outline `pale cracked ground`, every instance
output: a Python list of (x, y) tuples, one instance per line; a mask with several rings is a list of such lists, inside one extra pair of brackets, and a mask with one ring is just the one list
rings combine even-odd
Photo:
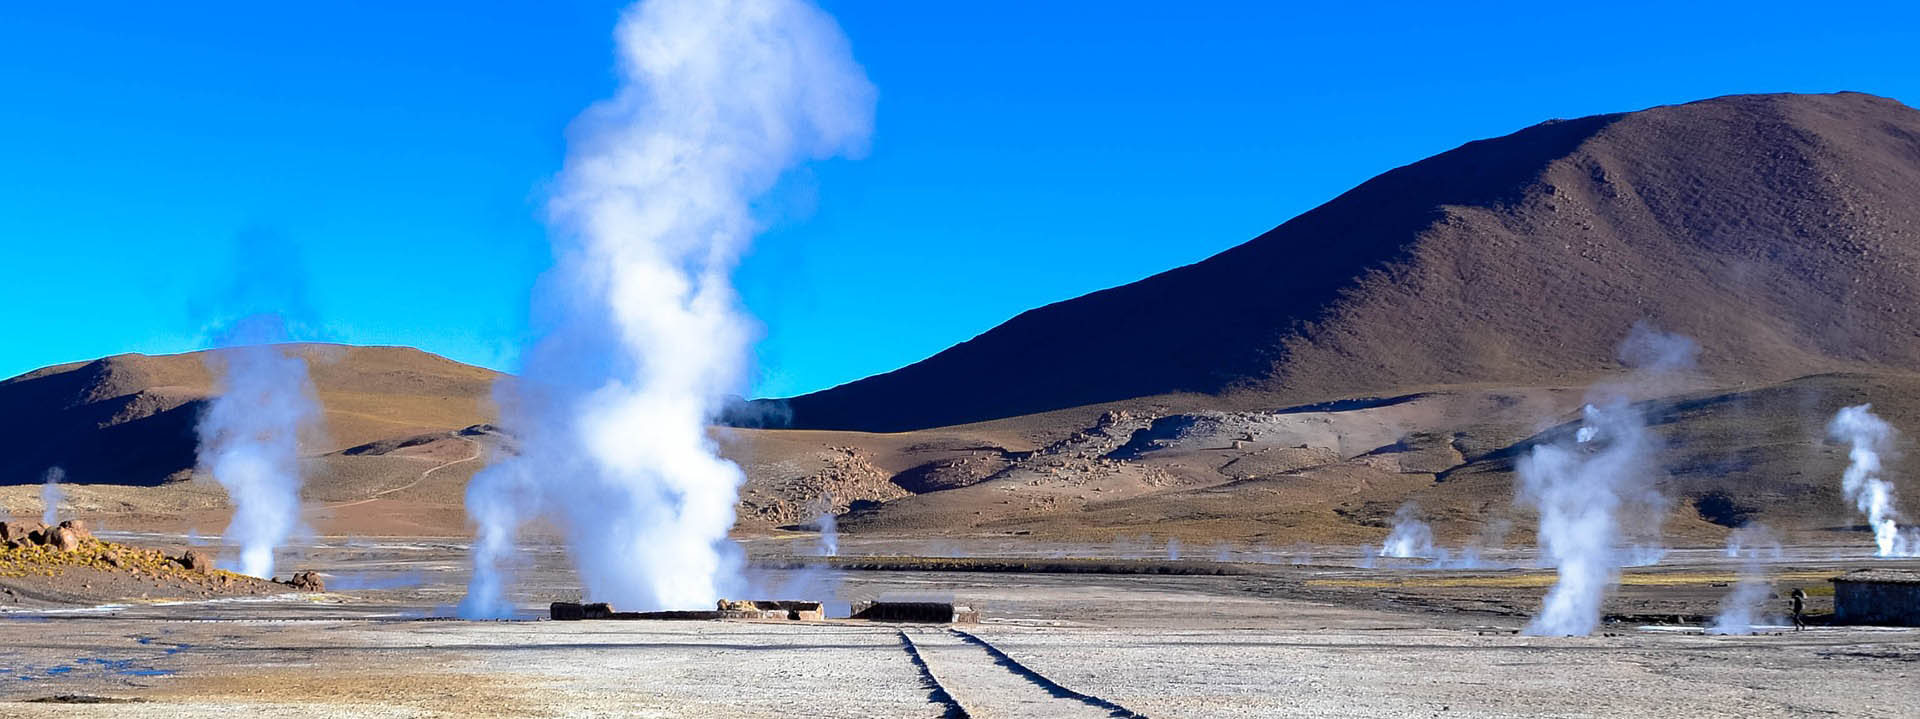
[[(1683, 631), (1628, 628), (1589, 638), (1530, 638), (1511, 633), (1521, 619), (1452, 613), (1394, 612), (1333, 602), (1272, 599), (1226, 578), (865, 573), (843, 578), (838, 594), (855, 598), (892, 590), (950, 590), (986, 600), (989, 622), (961, 627), (723, 622), (467, 622), (393, 617), (459, 593), (449, 547), (374, 548), (356, 545), (352, 556), (391, 555), (383, 571), (428, 577), (414, 586), (265, 602), (130, 607), (77, 613), (15, 613), (0, 623), (0, 716), (67, 717), (940, 717), (966, 711), (977, 717), (1526, 717), (1539, 716), (1784, 717), (1789, 716), (1912, 717), (1920, 714), (1920, 631), (1824, 628), (1749, 637), (1711, 637)], [(118, 700), (126, 703), (68, 704), (32, 701), (63, 696)]]

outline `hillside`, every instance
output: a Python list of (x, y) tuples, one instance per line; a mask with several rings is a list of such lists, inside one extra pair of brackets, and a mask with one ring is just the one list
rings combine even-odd
[(1518, 385), (1571, 384), (1615, 367), (1614, 344), (1643, 318), (1700, 341), (1707, 375), (1740, 381), (1775, 380), (1835, 370), (1920, 367), (1920, 272), (1920, 112), (1883, 97), (1843, 94), (1733, 96), (1634, 112), (1546, 122), (1500, 138), (1484, 140), (1387, 172), (1245, 244), (1193, 265), (1021, 314), (992, 330), (908, 367), (786, 401), (795, 427), (892, 431), (950, 425), (1175, 392), (1255, 396), (1271, 407), (1404, 388), (1491, 382)]
[[(151, 485), (183, 478), (194, 467), (195, 427), (201, 407), (214, 391), (214, 378), (206, 364), (207, 352), (163, 356), (123, 355), (45, 368), (0, 382), (0, 484), (37, 484), (48, 466), (64, 467), (69, 482), (82, 484)], [(408, 348), (302, 344), (289, 346), (306, 360), (324, 413), (325, 435), (310, 438), (303, 450), (317, 455), (380, 439), (483, 423), (491, 414), (488, 397), (497, 373)]]

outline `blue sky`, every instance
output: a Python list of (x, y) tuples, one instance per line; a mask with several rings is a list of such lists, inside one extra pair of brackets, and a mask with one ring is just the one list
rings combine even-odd
[[(1482, 5), (1219, 3), (940, 3), (828, 0), (881, 96), (869, 156), (807, 167), (759, 204), (769, 229), (736, 275), (746, 305), (765, 326), (754, 394), (781, 395), (817, 389), (914, 362), (1028, 309), (1202, 259), (1248, 239), (1382, 171), (1470, 141), (1542, 121), (1743, 92), (1861, 90), (1920, 104), (1920, 12), (1902, 4), (1486, 4)], [(6, 308), (0, 375), (120, 352), (177, 352), (206, 346), (232, 314), (268, 308), (294, 315), (305, 336), (357, 343), (403, 344), (510, 371), (526, 334), (528, 287), (549, 262), (540, 211), (545, 185), (560, 166), (569, 119), (613, 88), (611, 30), (620, 2), (550, 2), (503, 5), (435, 3), (27, 4), (0, 12), (0, 308)]]

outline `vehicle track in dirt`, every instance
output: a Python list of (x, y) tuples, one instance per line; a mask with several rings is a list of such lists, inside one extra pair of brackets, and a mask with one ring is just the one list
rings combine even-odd
[(1146, 719), (1143, 715), (1108, 700), (1068, 688), (1025, 665), (987, 641), (971, 633), (953, 629), (901, 630), (901, 641), (928, 679), (934, 684), (936, 701), (943, 696), (950, 701), (950, 715), (987, 719), (1031, 717)]

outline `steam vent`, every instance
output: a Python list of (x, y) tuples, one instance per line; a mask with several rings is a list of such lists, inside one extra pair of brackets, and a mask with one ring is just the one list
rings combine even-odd
[(1920, 626), (1920, 571), (1870, 569), (1854, 571), (1832, 579), (1835, 591), (1835, 620), (1838, 624)]

